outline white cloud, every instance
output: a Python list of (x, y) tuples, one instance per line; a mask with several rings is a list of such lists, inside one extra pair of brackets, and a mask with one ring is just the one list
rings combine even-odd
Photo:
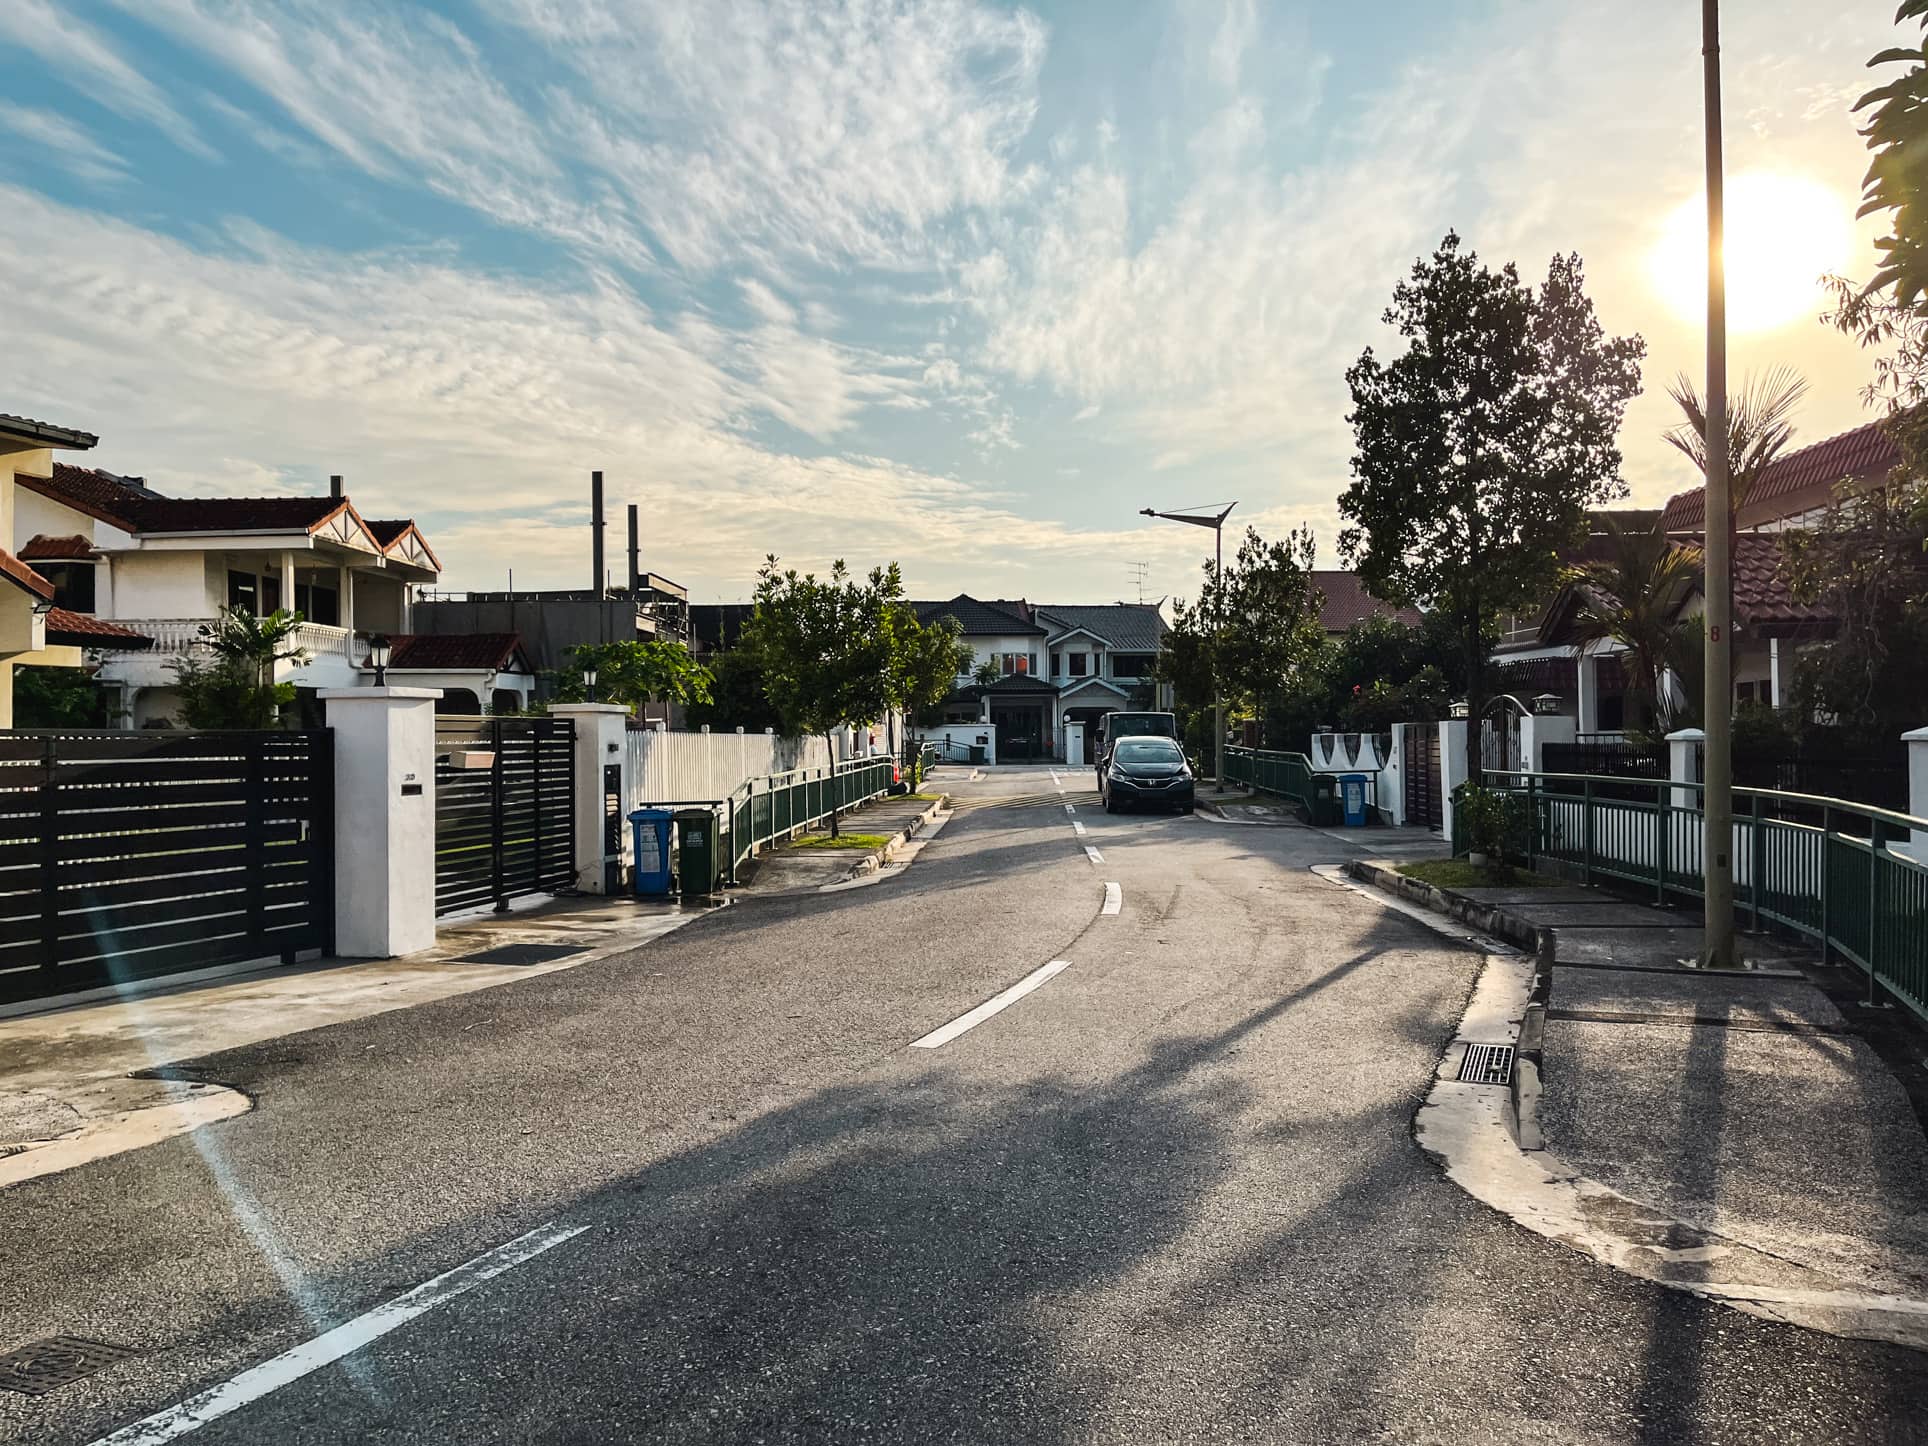
[(68, 173), (95, 184), (112, 185), (127, 180), (127, 163), (121, 156), (99, 144), (82, 127), (55, 112), (0, 102), (0, 127), (55, 155)]
[(0, 6), (0, 36), (36, 57), (49, 68), (65, 74), (83, 94), (117, 113), (152, 123), (181, 147), (208, 159), (219, 159), (188, 119), (171, 104), (161, 89), (135, 69), (97, 30), (73, 16), (60, 13), (49, 0), (8, 0)]
[(763, 553), (775, 550), (803, 563), (900, 558), (919, 591), (1022, 585), (1027, 568), (1102, 566), (1120, 537), (1021, 517), (987, 501), (982, 485), (863, 455), (798, 456), (757, 443), (749, 433), (759, 412), (785, 404), (809, 422), (814, 404), (833, 420), (856, 371), (844, 353), (811, 380), (767, 356), (749, 368), (735, 339), (699, 320), (669, 327), (614, 278), (566, 288), (463, 274), (445, 265), (385, 257), (346, 258), (262, 239), (251, 250), (216, 256), (133, 226), (0, 187), (0, 287), (12, 298), (10, 347), (0, 350), (0, 392), (14, 405), (103, 433), (94, 461), (187, 494), (296, 485), (293, 479), (342, 472), (367, 510), (423, 517), (456, 585), (497, 583), (512, 564), (522, 585), (566, 584), (581, 571), (585, 473), (605, 469), (616, 500), (643, 504), (651, 564), (711, 595), (742, 596)]

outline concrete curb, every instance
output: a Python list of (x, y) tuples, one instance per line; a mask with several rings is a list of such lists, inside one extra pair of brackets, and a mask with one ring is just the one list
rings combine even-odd
[(812, 892), (835, 887), (879, 870), (906, 844), (925, 828), (949, 804), (949, 795), (942, 795), (918, 815), (890, 835), (882, 848), (871, 851), (837, 879), (804, 892)]

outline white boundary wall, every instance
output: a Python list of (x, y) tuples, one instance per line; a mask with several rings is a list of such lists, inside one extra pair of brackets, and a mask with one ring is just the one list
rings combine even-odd
[(745, 780), (805, 767), (820, 768), (829, 763), (829, 752), (823, 737), (795, 738), (770, 734), (680, 732), (653, 729), (632, 731), (627, 736), (631, 806), (727, 799)]

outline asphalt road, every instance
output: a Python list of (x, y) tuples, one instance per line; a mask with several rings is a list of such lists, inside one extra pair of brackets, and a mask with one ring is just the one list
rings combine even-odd
[[(254, 1112), (173, 1141), (0, 1193), (0, 1348), (59, 1332), (123, 1343), (141, 1354), (40, 1399), (0, 1394), (0, 1440), (86, 1444), (206, 1391), (233, 1410), (179, 1438), (196, 1443), (902, 1440), (1905, 1441), (1928, 1438), (1928, 1359), (1775, 1325), (1628, 1279), (1514, 1225), (1463, 1195), (1412, 1142), (1410, 1121), (1473, 984), (1478, 956), (1307, 871), (1345, 851), (1314, 831), (1100, 813), (1085, 770), (1066, 775), (1064, 797), (1042, 769), (955, 787), (966, 806), (903, 877), (831, 896), (747, 901), (620, 958), (207, 1058), (195, 1070), (254, 1094)], [(262, 1392), (257, 1367), (552, 1222), (551, 1247), (463, 1291), (321, 1368)], [(1006, 1009), (936, 1049), (908, 1046), (1055, 960), (1068, 965)], [(1102, 914), (1106, 882), (1120, 885), (1120, 912)]]

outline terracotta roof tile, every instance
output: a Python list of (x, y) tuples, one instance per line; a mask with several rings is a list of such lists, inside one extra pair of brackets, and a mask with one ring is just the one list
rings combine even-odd
[(88, 559), (94, 556), (92, 543), (83, 535), (57, 537), (41, 534), (33, 537), (22, 547), (18, 556), (24, 561)]
[(48, 643), (126, 651), (143, 650), (152, 646), (152, 638), (95, 616), (57, 607), (49, 610), (45, 622)]
[(164, 497), (145, 486), (142, 479), (122, 477), (100, 470), (55, 463), (52, 478), (18, 476), (19, 485), (131, 533), (311, 530), (345, 505), (344, 499), (329, 497), (195, 498)]
[(30, 566), (5, 550), (0, 548), (0, 573), (17, 586), (34, 596), (43, 600), (50, 600), (54, 594), (54, 585)]
[(521, 639), (519, 633), (431, 634), (397, 635), (390, 639), (392, 650), (388, 665), (389, 669), (482, 670), (500, 669), (510, 662), (520, 647)]
[(1321, 595), (1320, 622), (1328, 632), (1343, 632), (1356, 622), (1378, 615), (1393, 617), (1409, 626), (1418, 626), (1423, 616), (1413, 608), (1396, 608), (1372, 596), (1356, 573), (1342, 570), (1312, 570), (1310, 580)]
[[(1762, 475), (1744, 503), (1748, 510), (1819, 484), (1832, 484), (1847, 480), (1862, 481), (1882, 477), (1901, 461), (1899, 449), (1880, 423), (1870, 423), (1786, 454)], [(1670, 531), (1698, 530), (1705, 525), (1704, 488), (1695, 488), (1670, 498), (1663, 515), (1663, 526)]]
[(14, 414), (0, 414), (0, 429), (33, 438), (51, 445), (80, 448), (90, 448), (98, 443), (98, 437), (94, 434)]

